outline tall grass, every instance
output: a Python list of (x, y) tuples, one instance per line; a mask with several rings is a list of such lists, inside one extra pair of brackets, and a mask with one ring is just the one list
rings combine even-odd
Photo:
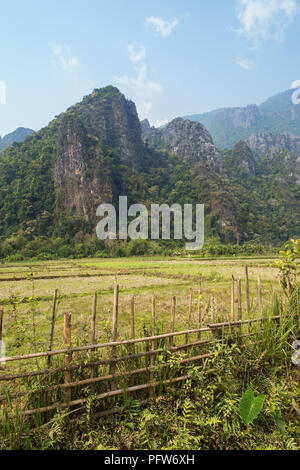
[[(201, 352), (214, 352), (213, 357), (197, 365), (182, 366), (179, 361), (188, 353), (169, 354), (166, 350), (168, 346), (168, 341), (164, 339), (159, 341), (155, 348), (162, 350), (156, 360), (156, 367), (153, 377), (160, 382), (160, 386), (155, 389), (155, 397), (170, 394), (170, 389), (176, 398), (186, 387), (182, 385), (163, 386), (164, 379), (186, 374), (190, 374), (192, 380), (199, 376), (204, 381), (203, 374), (206, 370), (215, 371), (209, 373), (207, 377), (214, 377), (221, 383), (228, 383), (228, 377), (234, 373), (235, 368), (238, 363), (241, 383), (249, 380), (253, 370), (258, 370), (262, 363), (271, 369), (278, 367), (288, 372), (290, 368), (291, 343), (299, 337), (299, 298), (300, 290), (298, 286), (291, 294), (287, 301), (284, 311), (280, 311), (280, 304), (277, 298), (272, 308), (264, 312), (264, 322), (253, 324), (249, 329), (247, 325), (240, 336), (234, 329), (225, 329), (217, 331), (215, 336), (216, 344), (202, 347)], [(95, 399), (96, 395), (106, 390), (106, 384), (102, 382), (73, 392), (73, 398), (85, 396), (88, 398), (87, 404), (76, 410), (57, 411), (28, 417), (21, 416), (20, 410), (25, 408), (33, 409), (63, 400), (63, 395), (61, 391), (57, 391), (35, 394), (35, 389), (59, 384), (62, 380), (62, 373), (58, 372), (49, 377), (44, 384), (38, 379), (24, 380), (22, 386), (29, 393), (21, 400), (13, 400), (7, 390), (6, 404), (1, 407), (1, 421), (0, 448), (14, 449), (19, 448), (43, 447), (43, 440), (38, 439), (39, 433), (43, 435), (44, 429), (62, 426), (66, 426), (72, 416), (88, 416), (89, 424), (93, 415), (102, 411), (107, 407), (121, 407), (128, 413), (126, 419), (130, 418), (131, 408), (137, 407), (137, 400), (143, 400), (148, 397), (149, 390), (131, 395), (126, 394), (126, 388), (135, 384), (147, 383), (149, 379), (149, 372), (145, 372), (130, 378), (124, 378), (116, 379), (115, 385), (124, 390), (123, 396), (99, 403)], [(140, 368), (149, 366), (149, 357), (126, 361), (117, 367), (119, 372), (133, 367)], [(82, 368), (73, 373), (73, 381), (87, 378)], [(119, 354), (124, 356), (133, 353), (130, 345), (120, 347)], [(135, 353), (142, 352), (149, 349), (150, 345), (135, 344)], [(189, 355), (199, 354), (199, 349), (189, 350)], [(281, 313), (281, 318), (275, 321), (270, 317)], [(163, 330), (162, 325), (158, 325), (157, 334), (161, 334)], [(149, 332), (146, 325), (143, 332), (147, 336)], [(53, 366), (58, 367), (60, 363), (58, 358)], [(167, 363), (170, 367), (160, 368), (159, 366)], [(101, 367), (99, 373), (105, 373), (105, 367)], [(191, 402), (185, 401), (185, 409)], [(93, 352), (93, 357), (97, 359), (97, 354)]]

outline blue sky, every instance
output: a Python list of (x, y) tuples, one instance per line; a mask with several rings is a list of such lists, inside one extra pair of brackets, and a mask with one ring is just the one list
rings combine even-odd
[[(29, 127), (38, 130), (60, 113), (96, 88), (114, 84), (129, 98), (136, 102), (140, 117), (148, 117), (152, 123), (158, 125), (177, 116), (205, 112), (219, 107), (236, 106), (263, 102), (267, 97), (290, 88), (293, 81), (300, 80), (300, 0), (84, 0), (2, 0), (0, 15), (0, 135), (4, 135), (19, 126)], [(5, 82), (5, 105), (3, 99)]]

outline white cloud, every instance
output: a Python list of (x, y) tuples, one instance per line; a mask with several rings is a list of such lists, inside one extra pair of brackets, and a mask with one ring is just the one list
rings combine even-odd
[(135, 97), (139, 114), (141, 118), (147, 117), (152, 107), (152, 99), (154, 95), (162, 92), (163, 88), (160, 83), (153, 81), (148, 78), (148, 73), (146, 61), (146, 51), (144, 47), (138, 47), (134, 44), (130, 44), (128, 47), (129, 57), (135, 71), (136, 75), (132, 77), (125, 75), (113, 78), (120, 85), (126, 87), (131, 94)]
[(254, 46), (258, 46), (262, 42), (272, 39), (272, 40), (281, 41), (284, 39), (286, 29), (292, 22), (294, 18), (299, 12), (299, 8), (297, 0), (236, 0), (236, 11), (237, 17), (240, 23), (240, 27), (234, 31), (242, 35), (252, 42)]
[(136, 44), (130, 44), (128, 47), (129, 54), (131, 62), (135, 65), (137, 65), (141, 63), (144, 63), (146, 58), (146, 51), (145, 47), (140, 47), (139, 49), (134, 45)]
[(171, 120), (166, 118), (164, 119), (152, 121), (150, 121), (151, 126), (154, 126), (156, 128), (160, 128), (158, 127), (164, 126)]
[(178, 19), (175, 19), (171, 21), (166, 21), (158, 17), (155, 17), (151, 16), (146, 19), (146, 22), (153, 27), (156, 32), (162, 36), (165, 37), (169, 36), (172, 32), (174, 28), (178, 25), (179, 21)]
[(250, 71), (254, 70), (255, 68), (255, 64), (252, 60), (248, 59), (240, 59), (240, 58), (236, 60), (235, 63), (245, 70)]
[(55, 66), (60, 65), (63, 71), (68, 72), (80, 67), (80, 63), (78, 59), (76, 57), (72, 56), (70, 50), (69, 46), (66, 46), (52, 45), (51, 48), (56, 60), (54, 62)]

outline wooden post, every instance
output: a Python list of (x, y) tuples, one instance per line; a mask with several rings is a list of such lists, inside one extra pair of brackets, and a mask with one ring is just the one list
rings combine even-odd
[[(198, 294), (198, 328), (200, 329), (202, 326), (202, 320), (201, 303), (201, 287), (199, 287)], [(197, 338), (199, 342), (201, 339), (201, 333), (199, 330)]]
[(250, 308), (251, 310), (250, 302), (249, 285), (249, 278), (248, 267), (249, 266), (245, 265), (245, 270), (246, 288), (246, 297), (247, 307), (248, 321), (250, 318)]
[[(214, 303), (214, 299), (215, 298), (211, 297), (210, 306), (210, 318), (211, 316), (210, 320), (211, 324), (214, 324), (215, 322), (215, 314)], [(212, 338), (215, 338), (215, 331), (216, 330), (212, 329)]]
[[(118, 331), (118, 318), (119, 296), (119, 285), (115, 283), (114, 290), (113, 308), (112, 323), (112, 342), (116, 342), (117, 341)], [(110, 374), (114, 375), (115, 373), (116, 367), (116, 363), (112, 362), (110, 366)], [(112, 358), (114, 359), (116, 356), (116, 352), (117, 348), (116, 347), (112, 347)]]
[[(96, 341), (96, 325), (97, 305), (97, 295), (96, 292), (93, 298), (92, 310), (91, 323), (91, 345), (94, 345)], [(91, 369), (91, 378), (94, 378), (97, 374), (97, 370), (96, 368), (92, 366)], [(93, 351), (95, 350), (91, 350), (91, 352)]]
[[(155, 324), (156, 320), (155, 313), (155, 299), (156, 301), (154, 294), (152, 297), (152, 326), (151, 335), (154, 336), (155, 336)], [(155, 350), (155, 340), (152, 340), (152, 350)], [(151, 357), (153, 360), (154, 363), (154, 356), (151, 356)]]
[[(192, 313), (192, 304), (193, 300), (192, 289), (190, 289), (189, 303), (189, 307), (188, 324), (188, 328), (186, 329), (190, 330), (191, 329)], [(189, 334), (186, 334), (185, 340), (186, 344), (188, 344), (189, 338)]]
[[(2, 308), (0, 308), (0, 360), (2, 357), (2, 347), (3, 331), (3, 320), (4, 312)], [(0, 362), (0, 369), (2, 365)]]
[(235, 284), (235, 279), (233, 275), (232, 276), (231, 293), (231, 321), (234, 322), (235, 318)]
[[(134, 340), (135, 338), (135, 296), (133, 295), (132, 294), (130, 303), (131, 309), (130, 314), (131, 334), (130, 338)], [(134, 355), (135, 353), (135, 345), (134, 343), (130, 345), (131, 354)], [(135, 360), (136, 359), (132, 359), (132, 369), (138, 368), (138, 366)], [(135, 376), (133, 375), (130, 382), (132, 387), (135, 385)]]
[[(155, 320), (156, 322), (155, 313), (155, 297), (153, 294), (152, 299), (152, 324), (151, 335), (154, 336), (155, 336)], [(153, 368), (155, 363), (155, 357), (153, 353), (150, 357), (150, 367)], [(155, 340), (152, 340), (151, 343), (151, 348), (153, 352), (155, 349)], [(150, 383), (152, 383), (154, 379), (154, 376), (152, 371), (150, 374)], [(150, 388), (150, 397), (153, 397), (155, 388)]]
[(96, 324), (97, 306), (97, 295), (96, 292), (93, 298), (92, 310), (91, 323), (91, 345), (93, 345), (95, 344), (96, 336)]
[(261, 281), (261, 277), (258, 277), (258, 293), (259, 309), (260, 316), (262, 319), (263, 315), (262, 298), (262, 290)]
[(117, 339), (117, 337), (118, 331), (117, 333), (118, 323), (118, 317), (119, 297), (119, 285), (117, 284), (115, 284), (114, 291), (113, 310), (113, 315), (112, 320), (113, 318), (112, 329), (112, 340), (114, 343)]
[[(175, 330), (175, 320), (176, 302), (176, 297), (175, 295), (172, 299), (171, 312), (171, 332), (172, 334)], [(174, 345), (174, 337), (170, 337), (170, 347), (173, 347)]]
[[(237, 282), (238, 292), (238, 321), (241, 321), (242, 319), (242, 293), (241, 284), (241, 280), (239, 277)], [(240, 333), (242, 329), (240, 325)]]
[(2, 341), (3, 335), (3, 318), (4, 312), (2, 308), (0, 308), (0, 341)]
[[(50, 334), (49, 347), (48, 351), (52, 351), (53, 346), (54, 332), (56, 315), (56, 311), (57, 297), (58, 291), (59, 290), (55, 289), (53, 299), (52, 309), (51, 326)], [(51, 357), (49, 354), (47, 362), (48, 369), (51, 365)]]
[[(71, 342), (71, 313), (65, 313), (64, 318), (64, 331), (63, 329), (64, 344), (67, 349), (69, 349), (72, 347)], [(72, 382), (72, 375), (70, 370), (66, 370), (64, 374), (64, 383), (67, 384)], [(72, 360), (72, 352), (67, 352), (65, 356), (65, 365), (66, 367), (70, 367)], [(65, 388), (66, 398), (68, 402), (72, 400), (72, 389), (70, 388)]]
[[(131, 339), (135, 339), (135, 299), (134, 294), (131, 298), (131, 318), (130, 316), (131, 324)], [(131, 353), (134, 354), (135, 352), (135, 346), (136, 345), (132, 344), (132, 349)]]

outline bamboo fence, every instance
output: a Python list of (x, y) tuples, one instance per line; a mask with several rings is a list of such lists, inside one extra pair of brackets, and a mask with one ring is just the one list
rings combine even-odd
[[(189, 292), (186, 330), (176, 331), (176, 295), (171, 298), (170, 331), (158, 335), (156, 322), (157, 316), (156, 296), (152, 295), (150, 334), (136, 338), (135, 311), (135, 296), (129, 298), (130, 312), (130, 339), (118, 340), (119, 304), (119, 285), (115, 283), (113, 300), (111, 341), (96, 344), (97, 304), (97, 293), (93, 298), (91, 313), (91, 321), (90, 344), (79, 346), (72, 345), (72, 314), (68, 312), (64, 314), (63, 334), (64, 348), (53, 350), (53, 343), (58, 293), (55, 289), (53, 300), (48, 351), (38, 352), (5, 358), (5, 365), (25, 363), (35, 360), (46, 360), (44, 369), (6, 372), (0, 355), (0, 406), (4, 409), (9, 403), (13, 412), (21, 416), (43, 415), (57, 410), (70, 409), (75, 410), (82, 409), (92, 397), (98, 405), (103, 401), (102, 410), (95, 415), (101, 416), (122, 410), (122, 406), (111, 407), (111, 400), (121, 398), (130, 394), (142, 393), (141, 404), (153, 398), (157, 390), (161, 391), (171, 384), (181, 383), (188, 378), (187, 368), (189, 364), (201, 364), (215, 353), (213, 347), (217, 342), (224, 341), (224, 332), (236, 332), (237, 336), (250, 335), (251, 325), (267, 320), (263, 317), (261, 280), (258, 278), (258, 317), (252, 314), (250, 319), (251, 307), (249, 289), (248, 267), (245, 267), (246, 319), (243, 319), (242, 302), (242, 280), (232, 277), (231, 288), (231, 308), (228, 321), (216, 322), (216, 306), (214, 297), (205, 307), (201, 293), (202, 289), (200, 284), (197, 294), (197, 328), (191, 329), (193, 310), (193, 288)], [(0, 341), (3, 337), (4, 311), (0, 308)], [(272, 320), (281, 319), (281, 315), (272, 315)], [(242, 328), (246, 325), (247, 334)], [(174, 357), (177, 362), (174, 368)], [(179, 343), (175, 344), (177, 338)]]

